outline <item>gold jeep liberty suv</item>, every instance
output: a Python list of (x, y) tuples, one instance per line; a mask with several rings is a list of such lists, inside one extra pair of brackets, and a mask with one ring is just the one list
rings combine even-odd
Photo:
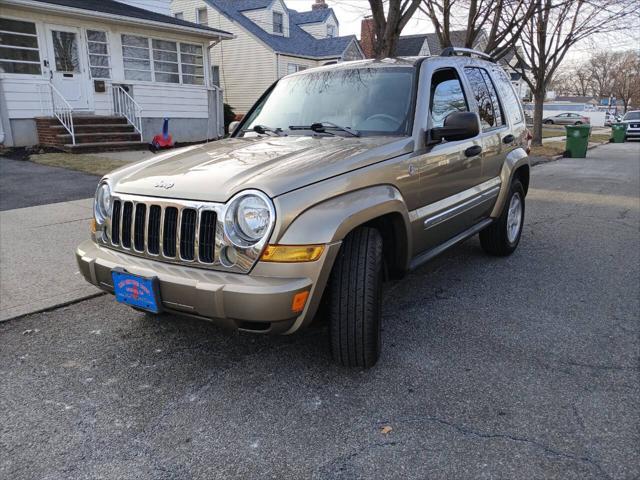
[(89, 282), (115, 295), (117, 300), (140, 310), (186, 314), (245, 332), (290, 334), (310, 324), (323, 301), (329, 322), (330, 347), (335, 361), (347, 366), (371, 367), (378, 360), (381, 349), (381, 305), (384, 279), (398, 277), (478, 232), (482, 247), (491, 255), (509, 256), (517, 247), (522, 232), (530, 169), (527, 151), (528, 133), (522, 108), (508, 76), (489, 56), (471, 50), (447, 48), (441, 56), (346, 62), (303, 71), (281, 78), (259, 99), (228, 139), (174, 150), (112, 172), (100, 180), (95, 199), (95, 219), (91, 238), (80, 245), (76, 253), (80, 271)]

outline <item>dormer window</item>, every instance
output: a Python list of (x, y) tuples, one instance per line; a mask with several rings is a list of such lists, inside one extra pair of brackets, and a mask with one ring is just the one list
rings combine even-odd
[(332, 38), (336, 36), (336, 27), (333, 25), (327, 25), (327, 37), (331, 37)]
[(273, 32), (277, 34), (283, 34), (284, 32), (283, 18), (283, 14), (278, 12), (273, 12)]

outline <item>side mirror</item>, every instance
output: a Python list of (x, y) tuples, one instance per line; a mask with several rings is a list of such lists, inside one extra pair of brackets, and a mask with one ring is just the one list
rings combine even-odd
[(240, 123), (239, 121), (232, 121), (229, 125), (229, 134), (233, 133), (237, 127)]
[(472, 112), (453, 112), (446, 117), (443, 126), (432, 128), (429, 133), (429, 143), (437, 143), (443, 140), (452, 141), (463, 140), (472, 138), (478, 135), (480, 131), (480, 127), (477, 114)]

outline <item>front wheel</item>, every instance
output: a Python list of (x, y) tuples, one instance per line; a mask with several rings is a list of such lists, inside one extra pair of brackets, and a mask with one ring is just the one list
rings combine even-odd
[(349, 234), (343, 242), (329, 281), (328, 290), (331, 350), (334, 361), (344, 366), (369, 368), (375, 364), (379, 358), (381, 346), (381, 324), (383, 269), (383, 243), (381, 235), (375, 228), (360, 227)]
[(584, 124), (580, 121), (578, 121), (573, 124), (577, 126)]
[(520, 181), (516, 179), (511, 184), (508, 197), (506, 200), (505, 205), (501, 214), (491, 225), (480, 232), (479, 236), (482, 248), (489, 254), (497, 256), (507, 256), (513, 253), (516, 249), (519, 243), (523, 227), (525, 210), (525, 200), (524, 189)]
[(555, 123), (551, 120), (545, 120), (543, 123), (547, 125), (551, 125)]

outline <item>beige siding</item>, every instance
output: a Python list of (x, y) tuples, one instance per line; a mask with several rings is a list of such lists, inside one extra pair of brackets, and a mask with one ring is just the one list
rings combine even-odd
[(273, 12), (277, 12), (283, 14), (283, 33), (287, 38), (289, 35), (289, 16), (281, 1), (278, 0), (274, 2), (271, 8), (246, 11), (242, 13), (268, 33), (273, 33)]
[(316, 38), (327, 38), (327, 26), (332, 24), (335, 28), (335, 36), (339, 36), (339, 30), (338, 25), (332, 14), (325, 22), (304, 24), (299, 25), (302, 29)]
[(282, 77), (288, 74), (288, 64), (292, 64), (303, 65), (309, 68), (316, 67), (323, 64), (313, 60), (296, 57), (287, 56), (283, 55), (278, 55), (279, 73), (279, 77)]
[[(211, 49), (211, 62), (220, 67), (220, 78), (225, 100), (232, 107), (236, 113), (246, 113), (263, 92), (276, 80), (276, 72), (275, 55), (272, 50), (237, 24), (221, 14), (215, 9), (207, 5), (208, 10), (209, 26), (233, 33), (237, 38), (224, 41)], [(203, 0), (172, 0), (172, 12), (183, 12), (185, 20), (194, 21), (196, 8), (204, 8), (205, 4)]]

